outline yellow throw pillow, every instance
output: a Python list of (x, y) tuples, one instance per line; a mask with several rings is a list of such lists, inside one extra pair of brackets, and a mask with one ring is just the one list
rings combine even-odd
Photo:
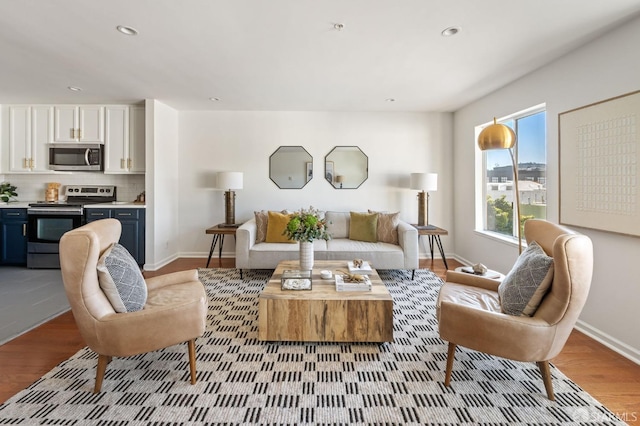
[(378, 213), (366, 213), (350, 212), (350, 220), (349, 239), (353, 240), (369, 242), (377, 242), (377, 231)]
[(287, 235), (283, 235), (284, 230), (290, 219), (290, 215), (277, 212), (273, 211), (269, 211), (268, 214), (267, 229), (265, 242), (270, 243), (295, 243), (296, 241), (288, 239)]

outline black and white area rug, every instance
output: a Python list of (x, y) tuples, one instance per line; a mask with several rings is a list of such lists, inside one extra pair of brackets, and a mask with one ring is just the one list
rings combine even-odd
[(379, 271), (394, 300), (394, 342), (382, 344), (286, 343), (261, 342), (257, 340), (257, 297), (273, 271), (246, 271), (242, 280), (235, 269), (203, 269), (198, 272), (209, 296), (208, 325), (206, 335), (197, 341), (197, 385), (189, 385), (187, 351), (185, 344), (134, 357), (114, 359), (108, 367), (101, 394), (92, 394), (97, 356), (86, 348), (58, 366), (38, 381), (0, 406), (0, 424), (93, 425), (392, 425), (445, 425), (468, 424), (499, 425), (613, 425), (625, 424), (556, 369), (552, 368), (556, 402), (548, 400), (536, 365), (512, 362), (463, 349), (457, 351), (451, 388), (443, 386), (447, 344), (438, 338), (435, 304), (441, 280), (428, 270), (417, 271), (415, 280), (411, 281), (406, 271)]

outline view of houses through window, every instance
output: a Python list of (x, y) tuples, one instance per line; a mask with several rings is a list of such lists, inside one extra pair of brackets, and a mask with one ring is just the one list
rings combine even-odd
[[(535, 109), (498, 122), (512, 128), (516, 134), (517, 140), (514, 153), (518, 167), (518, 182), (520, 198), (521, 224), (528, 218), (546, 218), (546, 110)], [(515, 191), (512, 161), (508, 150), (492, 150), (483, 152), (486, 171), (483, 177), (484, 198), (486, 199), (485, 209), (483, 213), (484, 221), (484, 230), (512, 236), (517, 236), (514, 219), (514, 209)]]

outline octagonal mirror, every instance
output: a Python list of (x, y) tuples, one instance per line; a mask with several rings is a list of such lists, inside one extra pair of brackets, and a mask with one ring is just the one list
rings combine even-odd
[(368, 177), (368, 158), (360, 148), (356, 146), (336, 146), (325, 156), (325, 178), (335, 189), (354, 189), (359, 187)]
[(311, 155), (301, 146), (281, 146), (270, 156), (269, 169), (269, 175), (271, 180), (281, 189), (301, 189), (313, 178), (313, 160)]

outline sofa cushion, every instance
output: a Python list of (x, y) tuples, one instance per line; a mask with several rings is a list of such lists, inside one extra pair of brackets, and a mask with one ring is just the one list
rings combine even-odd
[(513, 268), (506, 276), (498, 288), (502, 310), (505, 314), (520, 316), (532, 316), (538, 308), (552, 281), (554, 272), (553, 263), (553, 258), (548, 256), (536, 242), (532, 241), (518, 258)]
[(328, 211), (325, 213), (325, 217), (327, 225), (327, 230), (331, 235), (332, 238), (349, 238), (350, 214), (347, 212), (342, 212)]
[(146, 284), (138, 265), (127, 249), (118, 243), (114, 243), (105, 250), (99, 260), (97, 266), (99, 285), (116, 312), (121, 313), (138, 311), (144, 308), (148, 294)]
[(376, 212), (369, 209), (369, 213), (378, 213), (377, 234), (377, 240), (383, 242), (394, 244), (399, 244), (397, 228), (400, 221), (399, 212), (394, 213)]
[(267, 230), (266, 235), (265, 242), (270, 243), (297, 243), (294, 240), (290, 240), (287, 236), (283, 234), (287, 224), (290, 220), (290, 216), (291, 215), (273, 211), (269, 211), (268, 214)]
[(353, 240), (369, 242), (377, 242), (377, 231), (378, 213), (368, 213), (350, 212), (350, 216), (349, 239)]

